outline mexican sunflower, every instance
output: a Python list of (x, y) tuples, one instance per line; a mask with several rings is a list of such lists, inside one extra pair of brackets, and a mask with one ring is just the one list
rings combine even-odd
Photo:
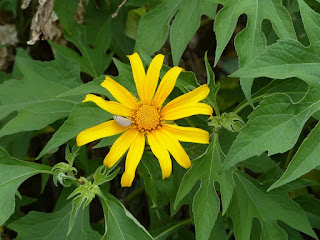
[(210, 91), (207, 85), (203, 85), (185, 94), (174, 99), (163, 106), (166, 99), (174, 88), (178, 76), (183, 69), (179, 67), (173, 67), (166, 73), (157, 88), (161, 68), (164, 60), (164, 56), (160, 54), (154, 57), (146, 73), (142, 62), (138, 54), (134, 53), (128, 57), (131, 65), (134, 80), (139, 97), (136, 98), (121, 85), (107, 76), (101, 85), (109, 91), (118, 102), (112, 101), (107, 101), (100, 97), (91, 94), (87, 94), (83, 102), (92, 101), (100, 107), (114, 115), (114, 119), (83, 131), (77, 136), (77, 145), (81, 146), (98, 139), (122, 133), (119, 138), (115, 141), (104, 160), (104, 164), (110, 168), (119, 160), (124, 153), (128, 150), (125, 165), (125, 171), (120, 182), (123, 187), (130, 187), (134, 179), (136, 170), (144, 151), (146, 141), (150, 146), (151, 150), (158, 160), (161, 168), (163, 178), (169, 177), (172, 171), (172, 165), (170, 154), (174, 157), (178, 164), (185, 168), (191, 167), (191, 161), (179, 141), (205, 144), (209, 144), (209, 133), (201, 129), (190, 127), (183, 127), (175, 125), (172, 121), (197, 114), (211, 115), (213, 111), (209, 105), (199, 102), (207, 97)]

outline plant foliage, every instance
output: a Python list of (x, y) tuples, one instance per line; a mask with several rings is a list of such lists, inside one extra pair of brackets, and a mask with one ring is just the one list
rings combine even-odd
[[(223, 240), (258, 240), (317, 239), (320, 235), (320, 122), (320, 2), (316, 0), (181, 0), (56, 0), (32, 1), (26, 10), (28, 1), (0, 0), (1, 16), (0, 37), (0, 170), (0, 239), (111, 240), (172, 240), (176, 239)], [(179, 75), (174, 89), (165, 103), (204, 84), (209, 85), (210, 93), (204, 101), (214, 109), (213, 116), (198, 115), (175, 121), (180, 126), (202, 128), (210, 133), (210, 144), (181, 143), (192, 161), (190, 169), (184, 169), (173, 162), (173, 172), (169, 178), (163, 179), (158, 161), (147, 143), (131, 188), (121, 188), (120, 180), (125, 168), (124, 161), (120, 160), (112, 169), (103, 165), (104, 158), (119, 135), (108, 137), (79, 148), (75, 143), (76, 136), (84, 130), (111, 120), (113, 116), (91, 102), (82, 103), (87, 93), (96, 94), (107, 100), (116, 100), (101, 84), (106, 76), (110, 76), (137, 97), (137, 91), (127, 55), (138, 52), (146, 69), (155, 53), (165, 54), (165, 61), (160, 73), (160, 79), (174, 66), (180, 65), (185, 70)], [(30, 47), (29, 36), (33, 39), (36, 33), (39, 40)]]

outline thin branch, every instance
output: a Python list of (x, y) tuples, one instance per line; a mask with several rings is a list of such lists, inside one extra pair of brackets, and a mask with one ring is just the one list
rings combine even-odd
[(126, 4), (127, 0), (124, 0), (118, 7), (115, 13), (113, 15), (112, 13), (112, 18), (115, 18), (118, 14), (120, 9)]

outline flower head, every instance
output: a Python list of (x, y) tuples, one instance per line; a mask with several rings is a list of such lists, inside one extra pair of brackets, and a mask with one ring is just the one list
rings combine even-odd
[(125, 165), (125, 171), (121, 180), (122, 187), (130, 187), (134, 179), (136, 170), (144, 151), (146, 139), (153, 153), (157, 158), (160, 164), (163, 179), (169, 177), (172, 171), (172, 165), (170, 154), (174, 157), (178, 164), (185, 168), (191, 167), (191, 161), (179, 141), (200, 143), (205, 144), (209, 144), (209, 133), (201, 129), (190, 127), (182, 127), (171, 123), (175, 120), (199, 114), (211, 115), (214, 112), (210, 106), (199, 102), (206, 98), (210, 91), (207, 85), (203, 85), (185, 94), (174, 99), (164, 106), (163, 105), (166, 99), (174, 88), (177, 78), (182, 70), (180, 67), (173, 67), (165, 74), (158, 87), (159, 78), (164, 56), (160, 54), (154, 57), (146, 74), (141, 60), (138, 54), (134, 52), (129, 58), (135, 83), (139, 97), (138, 100), (121, 85), (107, 76), (101, 85), (109, 91), (118, 102), (105, 100), (100, 97), (90, 94), (87, 95), (83, 102), (92, 101), (100, 107), (114, 115), (114, 119), (83, 131), (77, 136), (77, 145), (81, 146), (98, 139), (122, 133), (122, 134), (114, 143), (104, 160), (106, 166), (111, 167), (119, 160), (124, 153), (128, 150)]

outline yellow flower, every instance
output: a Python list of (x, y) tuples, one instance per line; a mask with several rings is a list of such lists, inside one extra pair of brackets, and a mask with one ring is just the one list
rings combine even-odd
[[(198, 114), (212, 115), (213, 111), (209, 105), (199, 102), (207, 97), (210, 91), (207, 85), (203, 85), (185, 94), (174, 99), (163, 107), (162, 106), (165, 100), (169, 95), (175, 86), (176, 80), (182, 69), (179, 67), (173, 67), (165, 74), (157, 88), (161, 68), (164, 60), (164, 56), (160, 54), (154, 57), (146, 74), (141, 60), (138, 54), (134, 52), (129, 58), (135, 83), (139, 97), (139, 99), (135, 99), (132, 94), (114, 80), (107, 76), (101, 85), (109, 91), (118, 102), (105, 100), (100, 97), (90, 94), (88, 94), (83, 102), (92, 101), (100, 107), (114, 115), (114, 119), (83, 131), (77, 136), (77, 145), (81, 146), (98, 139), (118, 134), (123, 133), (114, 143), (104, 160), (104, 164), (110, 168), (118, 161), (125, 152), (129, 149), (126, 159), (125, 166), (125, 171), (120, 182), (123, 187), (130, 187), (135, 176), (135, 172), (143, 153), (145, 146), (145, 135), (152, 151), (159, 161), (163, 178), (169, 177), (172, 171), (172, 165), (170, 154), (174, 157), (178, 164), (185, 168), (191, 167), (191, 161), (179, 141), (205, 144), (209, 144), (209, 133), (201, 129), (190, 127), (183, 127), (172, 124), (171, 121)], [(116, 116), (124, 117), (123, 119)]]

